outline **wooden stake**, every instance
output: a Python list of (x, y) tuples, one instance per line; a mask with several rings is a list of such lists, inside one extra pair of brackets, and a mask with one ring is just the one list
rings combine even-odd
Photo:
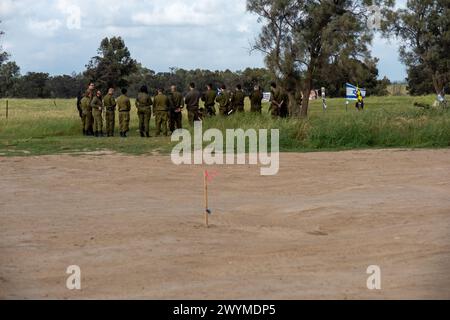
[(207, 171), (205, 171), (204, 174), (204, 194), (205, 216), (205, 225), (208, 229), (209, 227), (209, 213), (208, 194), (208, 178)]
[(10, 101), (6, 100), (6, 119), (8, 119), (9, 113), (9, 102)]

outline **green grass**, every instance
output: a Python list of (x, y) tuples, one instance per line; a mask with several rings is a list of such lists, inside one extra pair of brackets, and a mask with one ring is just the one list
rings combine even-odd
[[(287, 120), (273, 120), (268, 113), (266, 104), (262, 116), (248, 113), (233, 116), (225, 119), (218, 117), (204, 121), (204, 129), (213, 128), (224, 130), (230, 128), (255, 129), (280, 129), (280, 150), (287, 152), (401, 147), (414, 148), (445, 148), (450, 146), (450, 111), (436, 110), (422, 110), (413, 106), (414, 102), (433, 103), (434, 96), (416, 97), (402, 96), (404, 97), (373, 97), (366, 99), (366, 112), (356, 112), (352, 102), (346, 112), (345, 99), (330, 99), (328, 112), (323, 112), (320, 101), (312, 101), (309, 118), (304, 121), (295, 119)], [(169, 138), (161, 138), (141, 139), (137, 131), (138, 125), (136, 113), (133, 107), (130, 138), (126, 139), (114, 138), (87, 138), (80, 136), (81, 127), (74, 100), (33, 100), (11, 99), (9, 103), (9, 119), (5, 120), (5, 100), (0, 100), (0, 155), (6, 156), (41, 155), (69, 153), (73, 154), (105, 150), (131, 154), (169, 153), (174, 145)], [(152, 119), (152, 131), (154, 131), (154, 119)], [(184, 126), (188, 127), (185, 119)]]

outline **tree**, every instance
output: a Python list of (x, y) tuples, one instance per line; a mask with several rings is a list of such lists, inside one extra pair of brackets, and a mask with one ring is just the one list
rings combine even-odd
[[(9, 54), (7, 52), (3, 51), (3, 49), (1, 45), (0, 46), (0, 66), (5, 62), (8, 60), (9, 56)], [(0, 30), (0, 39), (4, 34), (4, 32)], [(0, 22), (1, 24), (1, 20)]]
[(248, 68), (243, 71), (241, 76), (242, 80), (242, 85), (245, 92), (249, 93), (253, 91), (255, 85), (259, 85), (265, 90), (269, 90), (270, 88), (271, 77), (270, 73), (267, 69), (261, 68)]
[(68, 75), (54, 76), (48, 79), (46, 83), (46, 88), (49, 93), (50, 91), (50, 96), (54, 98), (72, 98), (77, 96), (79, 92), (85, 90), (87, 80), (80, 74), (74, 74)]
[[(389, 25), (385, 29), (385, 35), (390, 36), (392, 32), (403, 41), (400, 50), (400, 56), (408, 68), (408, 76), (410, 81), (414, 81), (413, 88), (418, 84), (421, 88), (419, 91), (426, 89), (427, 85), (422, 81), (430, 81), (436, 93), (441, 94), (450, 80), (450, 57), (449, 53), (450, 43), (450, 0), (408, 0), (406, 9), (400, 9), (390, 13)], [(419, 79), (419, 83), (415, 82)]]
[(11, 61), (10, 62), (4, 63), (0, 65), (0, 97), (10, 97), (14, 96), (14, 89), (20, 75), (20, 69), (15, 62)]
[(47, 86), (47, 82), (49, 79), (49, 73), (42, 73), (30, 72), (18, 79), (17, 85), (15, 91), (15, 95), (19, 97), (26, 98), (50, 98), (50, 92)]
[[(342, 97), (346, 95), (345, 83), (348, 82), (362, 86), (366, 89), (368, 95), (388, 95), (387, 88), (389, 83), (389, 79), (378, 80), (378, 76), (379, 74), (377, 66), (378, 60), (377, 58), (369, 58), (362, 61), (356, 59), (339, 57), (341, 58), (326, 64), (316, 72), (316, 75), (313, 84), (314, 88), (317, 89), (322, 87), (326, 87), (327, 96), (332, 97)], [(333, 73), (329, 71), (333, 69)]]
[(120, 37), (114, 37), (110, 39), (106, 38), (102, 40), (98, 51), (98, 55), (92, 58), (87, 66), (87, 71), (85, 72), (85, 76), (96, 83), (97, 87), (105, 92), (110, 87), (123, 87), (128, 85), (126, 77), (137, 71), (137, 62), (133, 59), (132, 59), (129, 51), (125, 44), (124, 40)]
[(253, 48), (266, 54), (266, 63), (269, 69), (288, 93), (290, 102), (289, 108), (292, 115), (306, 117), (308, 113), (309, 99), (303, 99), (303, 104), (299, 106), (296, 92), (302, 89), (304, 97), (309, 97), (314, 78), (319, 70), (332, 60), (336, 60), (342, 57), (350, 57), (354, 59), (363, 60), (369, 57), (367, 46), (373, 37), (367, 26), (368, 6), (373, 1), (325, 0), (247, 0), (247, 9), (260, 17), (259, 21), (264, 23), (262, 30)]
[(416, 65), (418, 66), (413, 65), (409, 66), (407, 71), (408, 77), (407, 75), (407, 80), (408, 86), (407, 84), (409, 94), (415, 96), (431, 94), (435, 92), (435, 87), (434, 89), (433, 82), (429, 80), (432, 79), (433, 76), (429, 69), (422, 64)]

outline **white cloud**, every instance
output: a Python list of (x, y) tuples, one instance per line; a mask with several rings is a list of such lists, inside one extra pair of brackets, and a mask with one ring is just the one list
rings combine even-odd
[(36, 35), (43, 37), (50, 37), (54, 35), (56, 31), (60, 29), (62, 25), (61, 21), (57, 19), (52, 19), (48, 20), (42, 21), (35, 20), (31, 20), (28, 22), (28, 26), (31, 32)]
[(8, 16), (14, 11), (15, 3), (11, 0), (1, 0), (0, 5), (0, 9), (1, 17)]
[(70, 1), (66, 0), (58, 0), (56, 5), (60, 12), (65, 15), (66, 23), (66, 27), (70, 30), (77, 29), (81, 29), (81, 9), (78, 5), (74, 4)]
[(185, 1), (174, 1), (170, 3), (161, 1), (155, 1), (151, 7), (143, 12), (136, 13), (132, 17), (133, 22), (148, 26), (183, 26), (191, 25), (204, 26), (218, 23), (221, 13), (218, 9), (216, 2), (212, 2), (207, 0), (203, 0), (191, 4)]

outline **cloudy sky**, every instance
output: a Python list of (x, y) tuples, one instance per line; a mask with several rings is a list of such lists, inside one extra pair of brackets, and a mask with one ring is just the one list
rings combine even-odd
[[(82, 71), (90, 58), (95, 55), (101, 39), (108, 36), (122, 36), (130, 50), (133, 57), (150, 69), (157, 71), (167, 71), (171, 67), (190, 69), (199, 68), (217, 70), (227, 69), (240, 70), (246, 67), (263, 67), (263, 57), (257, 53), (249, 54), (250, 44), (257, 35), (260, 27), (255, 16), (246, 12), (245, 0), (132, 0), (123, 1), (99, 0), (0, 0), (0, 29), (5, 31), (6, 35), (2, 39), (2, 45), (11, 55), (11, 59), (17, 62), (23, 74), (29, 71), (40, 71), (52, 74), (65, 74)], [(373, 55), (380, 58), (380, 77), (387, 76), (392, 80), (401, 80), (405, 78), (405, 68), (398, 60), (397, 44), (376, 38), (374, 43)]]

